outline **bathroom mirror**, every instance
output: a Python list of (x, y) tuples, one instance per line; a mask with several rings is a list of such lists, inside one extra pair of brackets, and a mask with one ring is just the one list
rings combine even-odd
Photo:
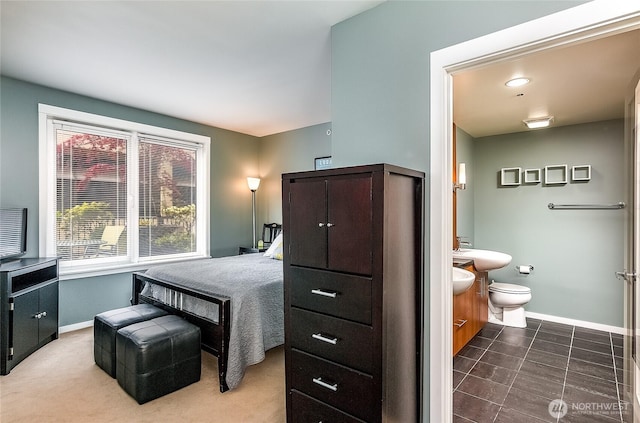
[(474, 165), (472, 138), (454, 124), (453, 152), (453, 182), (456, 183), (458, 163), (465, 163), (466, 177), (466, 185), (464, 190), (460, 189), (454, 190), (453, 197), (453, 247), (457, 248), (457, 242), (456, 237), (461, 237), (466, 241), (473, 245), (474, 225), (474, 214), (473, 195), (474, 179), (473, 175)]

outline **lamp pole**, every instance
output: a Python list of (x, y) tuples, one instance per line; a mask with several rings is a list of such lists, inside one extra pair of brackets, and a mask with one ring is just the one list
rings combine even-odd
[(256, 240), (256, 215), (255, 200), (256, 190), (251, 190), (252, 192), (252, 229), (253, 239), (252, 237), (253, 243), (252, 245), (254, 249), (255, 248), (257, 247)]

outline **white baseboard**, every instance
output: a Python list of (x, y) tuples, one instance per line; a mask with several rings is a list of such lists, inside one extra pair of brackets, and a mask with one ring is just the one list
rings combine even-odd
[(623, 335), (627, 333), (625, 328), (584, 321), (549, 315), (526, 311), (525, 312), (526, 317), (570, 325), (586, 328), (597, 330), (605, 331)]
[(94, 322), (93, 320), (89, 320), (91, 321), (80, 322), (75, 324), (67, 325), (59, 327), (59, 334), (87, 328), (93, 326)]

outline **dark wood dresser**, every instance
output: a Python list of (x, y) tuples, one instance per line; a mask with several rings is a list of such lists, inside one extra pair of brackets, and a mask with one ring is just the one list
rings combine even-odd
[(285, 355), (288, 422), (417, 422), (420, 418), (420, 401), (422, 393), (422, 314), (424, 173), (384, 164), (283, 174), (284, 285), (285, 291)]

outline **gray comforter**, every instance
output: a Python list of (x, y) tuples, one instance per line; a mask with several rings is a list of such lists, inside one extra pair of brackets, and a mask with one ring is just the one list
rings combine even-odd
[[(281, 261), (265, 257), (261, 254), (248, 254), (211, 259), (207, 259), (159, 266), (147, 270), (146, 275), (206, 293), (231, 297), (230, 338), (226, 381), (230, 390), (238, 386), (244, 374), (246, 367), (261, 362), (265, 357), (265, 351), (284, 343), (283, 266)], [(211, 304), (200, 301), (187, 304), (185, 298), (183, 308), (211, 319)], [(164, 288), (157, 286), (144, 288), (143, 293), (163, 301)]]

